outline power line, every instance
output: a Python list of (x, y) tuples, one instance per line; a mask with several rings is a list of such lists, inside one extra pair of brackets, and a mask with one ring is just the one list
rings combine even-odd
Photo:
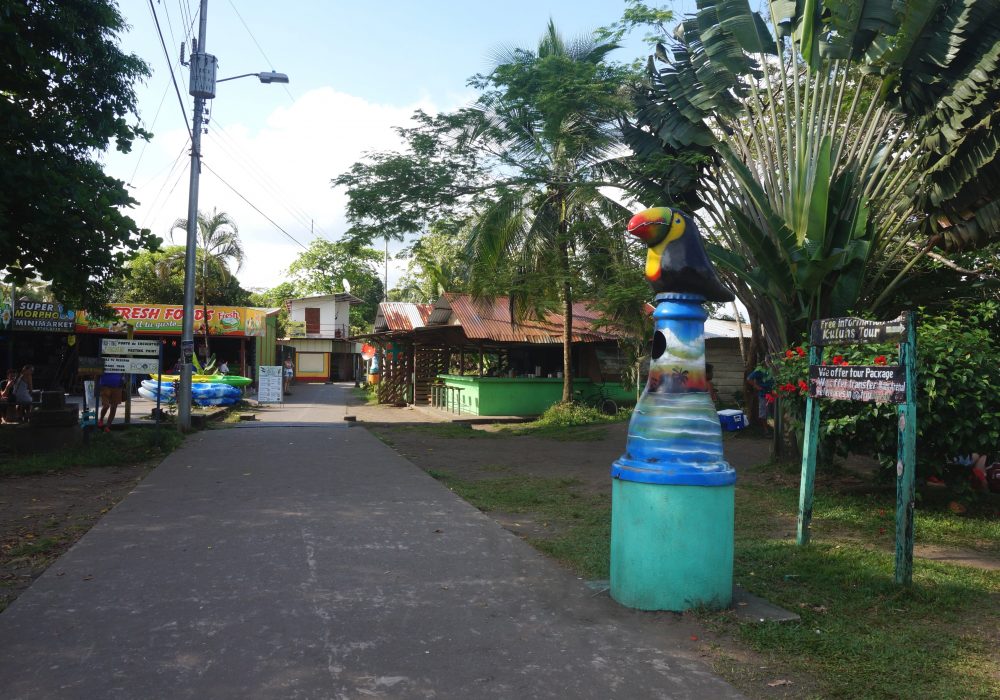
[[(268, 65), (274, 72), (274, 64), (266, 54), (254, 35), (250, 28), (238, 10), (233, 0), (229, 0), (229, 3), (237, 16)], [(281, 84), (286, 93), (294, 105), (295, 99), (288, 88), (286, 84)]]
[(215, 171), (202, 160), (202, 165), (214, 175), (227, 187), (267, 220), (287, 237), (302, 248), (308, 251), (308, 247), (303, 244), (262, 211), (248, 199), (225, 180)]
[(153, 1), (149, 0), (149, 6), (153, 16), (160, 42), (164, 52), (171, 78), (178, 100), (181, 109), (184, 122), (190, 138), (193, 142), (193, 136), (186, 111), (186, 107), (183, 99), (174, 73), (173, 66), (163, 35)]
[[(281, 205), (306, 229), (312, 234), (315, 219), (281, 188), (279, 184), (270, 177), (265, 169), (244, 149), (240, 145), (221, 123), (215, 121), (215, 129), (210, 130), (210, 135), (217, 135), (221, 138), (214, 142), (235, 160), (242, 160), (248, 175), (252, 177), (267, 191), (278, 200)], [(315, 226), (316, 230), (324, 237), (330, 237), (321, 227)]]
[[(143, 144), (138, 157), (134, 170), (129, 179), (128, 184), (131, 185), (135, 177), (140, 166), (150, 140), (143, 140)], [(154, 128), (167, 94), (169, 90), (170, 84), (167, 82), (152, 121), (148, 126), (149, 130)]]

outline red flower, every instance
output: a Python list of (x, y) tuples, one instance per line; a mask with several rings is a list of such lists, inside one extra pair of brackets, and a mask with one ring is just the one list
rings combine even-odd
[(795, 348), (795, 350), (799, 357), (804, 357), (806, 353), (803, 347), (799, 346)]
[(784, 356), (788, 359), (795, 357), (795, 352), (794, 354), (792, 350), (787, 350)]
[(768, 392), (769, 393), (765, 394), (765, 399), (768, 404), (775, 403), (773, 402), (777, 399), (774, 393)]
[(841, 355), (835, 355), (832, 359), (832, 363), (835, 365), (846, 364), (846, 363), (843, 356)]
[(887, 365), (887, 359), (885, 355), (879, 355), (874, 358), (874, 363), (877, 365)]
[(804, 393), (808, 391), (808, 385), (806, 381), (802, 379), (798, 380), (798, 387), (800, 391)]

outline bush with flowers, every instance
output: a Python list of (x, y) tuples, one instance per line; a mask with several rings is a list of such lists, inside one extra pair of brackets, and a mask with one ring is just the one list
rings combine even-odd
[[(917, 475), (923, 478), (942, 475), (945, 466), (957, 456), (978, 452), (1000, 462), (1000, 338), (995, 338), (988, 326), (1000, 317), (1000, 304), (984, 302), (961, 311), (927, 316), (918, 315), (917, 336)], [(897, 452), (897, 406), (888, 404), (822, 400), (820, 436), (824, 454), (844, 456), (849, 452), (868, 453), (875, 457), (889, 474), (894, 474)], [(774, 388), (771, 398), (780, 398), (785, 415), (801, 434), (805, 403), (808, 392), (808, 350), (805, 344), (791, 347), (771, 363)], [(898, 363), (898, 348), (894, 345), (859, 345), (855, 346), (832, 346), (825, 349), (823, 363), (837, 365), (893, 365)]]

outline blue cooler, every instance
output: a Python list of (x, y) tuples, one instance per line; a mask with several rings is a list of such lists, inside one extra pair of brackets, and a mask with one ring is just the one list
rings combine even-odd
[(743, 411), (736, 409), (724, 409), (717, 412), (721, 425), (723, 430), (730, 431), (737, 431), (749, 427), (749, 422)]

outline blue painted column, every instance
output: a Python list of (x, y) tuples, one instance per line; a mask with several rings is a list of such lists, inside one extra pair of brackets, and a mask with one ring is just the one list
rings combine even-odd
[(630, 421), (625, 454), (612, 465), (611, 596), (621, 604), (638, 609), (684, 611), (695, 607), (724, 608), (732, 604), (735, 472), (723, 458), (721, 427), (706, 386), (703, 297), (694, 293), (658, 293), (654, 315), (654, 337), (648, 382)]

